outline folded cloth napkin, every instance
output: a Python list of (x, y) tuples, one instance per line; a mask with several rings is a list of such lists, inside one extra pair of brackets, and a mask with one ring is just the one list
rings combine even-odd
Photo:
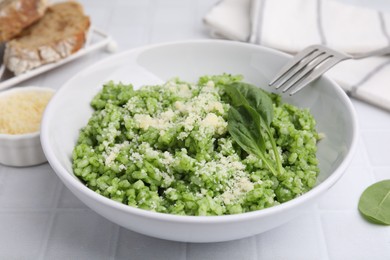
[[(364, 52), (385, 47), (390, 45), (390, 15), (372, 9), (354, 6), (331, 0), (222, 0), (205, 15), (204, 22), (210, 29), (213, 36), (222, 38), (259, 44), (293, 54), (312, 44), (324, 44), (336, 50), (351, 54)], [(343, 61), (326, 73), (330, 77), (337, 81), (340, 85), (349, 95), (386, 109), (390, 111), (390, 56), (384, 56), (355, 60)]]

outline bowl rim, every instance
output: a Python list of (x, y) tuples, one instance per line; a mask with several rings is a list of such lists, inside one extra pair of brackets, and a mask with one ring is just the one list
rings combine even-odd
[(64, 89), (66, 85), (80, 74), (93, 69), (104, 63), (114, 60), (120, 56), (132, 53), (141, 52), (156, 48), (174, 45), (199, 44), (211, 44), (236, 46), (240, 48), (250, 48), (273, 54), (278, 56), (291, 57), (291, 55), (267, 47), (240, 42), (226, 40), (204, 39), (199, 40), (194, 40), (174, 41), (148, 45), (121, 52), (99, 61), (81, 71), (65, 82), (50, 101), (44, 113), (41, 128), (41, 141), (44, 152), (50, 164), (56, 173), (70, 189), (74, 188), (86, 196), (95, 201), (106, 206), (114, 208), (120, 211), (135, 215), (139, 217), (168, 222), (191, 223), (209, 223), (207, 224), (217, 223), (240, 222), (269, 216), (285, 210), (292, 209), (316, 197), (331, 187), (341, 178), (351, 161), (357, 145), (357, 116), (351, 101), (339, 85), (333, 80), (324, 75), (320, 80), (327, 81), (334, 89), (344, 103), (351, 117), (352, 128), (351, 139), (351, 145), (344, 159), (341, 163), (330, 176), (307, 192), (289, 201), (268, 208), (244, 213), (218, 216), (199, 216), (177, 215), (157, 212), (136, 208), (113, 200), (103, 196), (90, 189), (63, 167), (53, 153), (48, 136), (49, 128), (49, 119), (53, 116), (52, 108)]
[[(4, 91), (0, 91), (0, 99), (9, 95), (19, 92), (35, 91), (48, 92), (55, 93), (54, 89), (49, 87), (33, 86), (17, 86), (19, 87), (14, 87), (10, 89)], [(41, 131), (39, 129), (38, 131), (20, 134), (10, 134), (0, 133), (0, 139), (5, 140), (21, 140), (39, 137)]]

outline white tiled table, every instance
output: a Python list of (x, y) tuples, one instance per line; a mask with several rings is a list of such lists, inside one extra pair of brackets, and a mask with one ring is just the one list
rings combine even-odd
[[(363, 220), (356, 209), (359, 196), (368, 185), (382, 179), (390, 179), (390, 113), (353, 100), (359, 119), (360, 132), (358, 149), (351, 165), (343, 177), (319, 202), (296, 219), (278, 228), (253, 237), (231, 242), (203, 244), (180, 243), (150, 238), (122, 228), (104, 219), (86, 207), (65, 188), (48, 164), (26, 168), (13, 168), (0, 166), (0, 259), (390, 259), (390, 227), (377, 226), (370, 224)], [(202, 24), (201, 18), (217, 0), (162, 0), (156, 1), (139, 0), (123, 1), (83, 0), (86, 12), (90, 14), (94, 25), (110, 33), (119, 44), (119, 51), (151, 43), (186, 39), (209, 38)], [(22, 84), (46, 86), (58, 89), (64, 81), (85, 67), (109, 55), (101, 50)], [(374, 1), (378, 7), (385, 6), (385, 1)], [(359, 1), (366, 5), (370, 1)]]

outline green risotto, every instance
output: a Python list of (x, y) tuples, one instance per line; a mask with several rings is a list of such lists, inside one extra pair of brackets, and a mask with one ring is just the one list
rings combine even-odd
[[(259, 145), (263, 152), (260, 157), (236, 140), (229, 127), (233, 96), (227, 95), (226, 86), (236, 83), (240, 84), (242, 77), (225, 74), (214, 76), (202, 76), (195, 85), (175, 78), (161, 85), (144, 86), (137, 90), (131, 85), (109, 82), (103, 88), (91, 101), (94, 112), (87, 125), (81, 130), (73, 155), (73, 167), (75, 175), (88, 187), (98, 193), (118, 202), (139, 208), (158, 212), (182, 215), (221, 215), (242, 213), (267, 208), (290, 200), (308, 191), (315, 185), (319, 171), (316, 153), (319, 136), (315, 128), (316, 124), (313, 117), (307, 109), (300, 109), (290, 104), (282, 103), (280, 96), (266, 92), (269, 98), (273, 115), (269, 128), (262, 129), (260, 135), (262, 141)], [(236, 121), (237, 129), (241, 131), (241, 126)], [(240, 111), (242, 106), (233, 111)]]

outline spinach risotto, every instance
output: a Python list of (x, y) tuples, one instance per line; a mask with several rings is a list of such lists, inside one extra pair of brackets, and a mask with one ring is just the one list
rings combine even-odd
[(221, 215), (242, 213), (267, 208), (290, 200), (305, 193), (315, 185), (319, 171), (316, 153), (319, 136), (316, 130), (316, 123), (309, 111), (283, 102), (280, 97), (243, 82), (241, 76), (224, 75), (202, 76), (196, 84), (184, 82), (179, 79), (173, 79), (161, 85), (144, 86), (135, 91), (132, 85), (110, 82), (104, 85), (102, 90), (93, 98), (91, 105), (94, 111), (86, 126), (81, 131), (73, 153), (73, 167), (75, 175), (89, 188), (102, 195), (124, 204), (143, 209), (165, 213), (184, 215)]

